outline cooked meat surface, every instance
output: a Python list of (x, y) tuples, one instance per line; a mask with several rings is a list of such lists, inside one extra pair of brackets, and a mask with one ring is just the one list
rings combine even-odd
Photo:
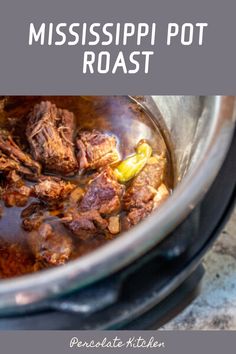
[(31, 216), (36, 213), (40, 212), (44, 208), (43, 204), (36, 202), (34, 202), (32, 203), (24, 209), (22, 210), (21, 214), (21, 218), (23, 218)]
[(83, 240), (109, 232), (114, 234), (118, 233), (119, 223), (117, 219), (106, 220), (106, 217), (119, 212), (121, 205), (121, 199), (124, 189), (122, 185), (118, 183), (114, 174), (110, 167), (107, 167), (89, 183), (88, 188), (77, 207), (77, 210), (65, 214), (64, 222), (71, 231), (74, 234)]
[(40, 227), (42, 223), (46, 222), (47, 223), (52, 223), (56, 225), (60, 224), (60, 219), (58, 219), (58, 217), (61, 213), (60, 205), (56, 203), (57, 204), (51, 203), (53, 204), (46, 204), (42, 202), (33, 202), (24, 209), (23, 209), (21, 213), (22, 223), (22, 227), (25, 231), (29, 231), (36, 230)]
[(19, 183), (21, 179), (20, 175), (14, 170), (10, 171), (6, 176), (6, 179), (8, 183), (9, 184), (13, 185), (14, 184)]
[(25, 185), (24, 181), (20, 179), (19, 179), (14, 183), (9, 183), (3, 190), (1, 194), (1, 197), (7, 207), (15, 207), (13, 206), (21, 207), (25, 206), (27, 203), (31, 193), (31, 188)]
[(8, 157), (0, 150), (0, 172), (4, 172), (3, 173), (15, 170), (19, 170), (19, 164), (15, 161), (12, 159)]
[(37, 202), (33, 203), (32, 203), (21, 212), (21, 218), (23, 218), (22, 225), (22, 227), (25, 231), (29, 231), (36, 230), (40, 227), (43, 222), (45, 215), (46, 212), (43, 205), (40, 203), (35, 203)]
[(71, 254), (73, 248), (73, 244), (71, 238), (67, 235), (61, 233), (57, 231), (54, 231), (53, 227), (48, 224), (44, 223), (39, 227), (38, 231), (34, 231), (28, 234), (28, 239), (29, 245), (35, 257), (37, 262), (41, 262), (41, 263), (53, 266), (57, 265), (61, 265), (65, 263), (69, 258)]
[(137, 224), (151, 213), (153, 205), (151, 200), (148, 204), (147, 202), (146, 205), (141, 208), (132, 208), (127, 214), (123, 221), (123, 226), (125, 230), (126, 230)]
[(117, 141), (115, 137), (95, 130), (91, 131), (84, 131), (80, 132), (76, 142), (76, 144), (78, 151), (77, 157), (79, 162), (80, 169), (96, 169), (110, 164), (119, 161), (120, 157), (117, 147)]
[(45, 177), (38, 183), (34, 186), (33, 190), (33, 194), (39, 199), (47, 203), (53, 203), (64, 200), (75, 187), (75, 185), (74, 185), (69, 182), (64, 182), (63, 180), (50, 177)]
[(24, 166), (19, 162), (3, 153), (0, 148), (0, 174), (5, 174), (11, 171), (16, 171), (27, 178), (28, 179), (34, 179), (36, 176), (29, 168)]
[(121, 184), (117, 182), (116, 178), (111, 168), (107, 167), (96, 177), (91, 181), (85, 194), (78, 208), (82, 211), (98, 210), (100, 214), (105, 215), (109, 215), (115, 213), (119, 211), (121, 207), (121, 199), (124, 189), (124, 188)]
[(157, 194), (158, 189), (162, 183), (165, 173), (166, 163), (166, 159), (161, 156), (152, 156), (146, 165), (143, 169), (138, 176), (133, 179), (124, 196), (124, 209), (128, 212), (124, 220), (124, 224), (125, 228), (129, 228), (136, 224), (147, 216), (155, 207), (155, 199), (156, 197), (156, 207), (158, 206), (157, 199), (158, 199)]
[(39, 214), (36, 214), (30, 217), (26, 217), (22, 222), (22, 228), (26, 231), (30, 232), (31, 231), (36, 230), (42, 225), (43, 221), (43, 216)]
[(12, 170), (13, 169), (17, 170), (21, 170), (21, 165), (25, 167), (25, 168), (26, 169), (22, 168), (22, 172), (30, 170), (32, 174), (39, 175), (40, 173), (41, 168), (39, 164), (35, 161), (27, 154), (21, 150), (19, 146), (15, 143), (12, 137), (8, 131), (1, 129), (0, 130), (0, 150), (2, 154), (0, 156), (0, 166), (1, 164), (1, 159), (4, 163), (4, 154), (9, 157), (8, 164), (11, 163), (11, 166), (14, 161), (15, 161), (18, 166), (13, 167), (9, 169), (9, 167), (8, 166), (8, 170)]
[(42, 102), (36, 105), (30, 114), (27, 126), (26, 133), (31, 149), (32, 154), (35, 160), (41, 163), (47, 171), (57, 172), (63, 175), (69, 175), (74, 173), (77, 171), (78, 167), (74, 152), (73, 135), (74, 129), (74, 115), (69, 111), (57, 108), (55, 105), (48, 102)]
[(71, 230), (73, 234), (79, 237), (80, 239), (85, 240), (98, 235), (104, 232), (108, 224), (107, 222), (100, 214), (97, 210), (93, 210), (89, 211), (81, 212), (76, 212), (73, 214), (64, 218), (64, 222), (67, 227)]
[(7, 173), (3, 174), (1, 181), (1, 185), (0, 190), (1, 190), (0, 197), (4, 203), (6, 207), (22, 207), (26, 205), (28, 201), (31, 194), (31, 187), (27, 186), (21, 176), (17, 174), (16, 170), (12, 170)]

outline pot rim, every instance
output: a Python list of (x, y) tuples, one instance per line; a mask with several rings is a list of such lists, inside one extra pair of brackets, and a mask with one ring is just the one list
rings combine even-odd
[[(16, 307), (23, 307), (30, 304), (38, 303), (47, 298), (72, 291), (104, 277), (114, 272), (127, 265), (142, 255), (162, 241), (191, 211), (197, 204), (209, 188), (216, 176), (223, 162), (231, 141), (234, 131), (234, 121), (235, 115), (234, 106), (235, 100), (234, 96), (213, 96), (214, 104), (213, 113), (213, 121), (202, 158), (198, 161), (190, 173), (186, 175), (176, 188), (171, 196), (158, 211), (154, 212), (146, 219), (141, 223), (123, 234), (120, 237), (90, 253), (68, 263), (60, 267), (9, 279), (0, 281), (0, 309)], [(156, 228), (158, 224), (158, 233)]]

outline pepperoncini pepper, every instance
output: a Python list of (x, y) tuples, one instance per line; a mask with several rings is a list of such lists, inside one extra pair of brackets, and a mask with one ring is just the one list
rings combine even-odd
[(134, 155), (130, 156), (121, 162), (114, 170), (115, 176), (116, 174), (117, 180), (121, 183), (125, 183), (140, 173), (140, 172), (146, 164), (149, 158), (151, 157), (152, 153), (152, 149), (150, 145), (146, 142), (142, 141), (137, 145), (136, 149), (136, 153)]

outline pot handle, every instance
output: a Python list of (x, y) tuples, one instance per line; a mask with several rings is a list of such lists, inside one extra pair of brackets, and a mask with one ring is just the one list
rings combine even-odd
[(111, 278), (104, 280), (87, 287), (76, 293), (59, 299), (51, 300), (49, 303), (50, 308), (54, 310), (68, 312), (76, 314), (91, 314), (111, 305), (117, 301), (119, 297), (122, 280), (120, 275), (116, 275)]

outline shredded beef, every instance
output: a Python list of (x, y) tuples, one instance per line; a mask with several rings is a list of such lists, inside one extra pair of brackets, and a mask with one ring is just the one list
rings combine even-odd
[(16, 184), (16, 183), (20, 182), (21, 178), (19, 174), (14, 170), (10, 171), (6, 176), (6, 179), (8, 183), (12, 185), (12, 184)]
[(95, 130), (91, 131), (84, 131), (80, 132), (76, 142), (78, 152), (77, 156), (80, 168), (81, 169), (96, 169), (110, 164), (119, 161), (120, 157), (117, 148), (117, 141), (115, 137)]
[(0, 170), (7, 171), (13, 170), (18, 170), (24, 174), (28, 174), (39, 175), (41, 170), (40, 165), (35, 161), (27, 154), (21, 150), (19, 146), (15, 143), (12, 137), (8, 131), (0, 129)]
[(74, 115), (69, 111), (57, 108), (55, 105), (48, 102), (42, 102), (36, 105), (33, 110), (29, 115), (29, 118), (27, 126), (26, 133), (31, 149), (32, 154), (35, 160), (43, 164), (44, 168), (48, 171), (57, 172), (63, 175), (69, 175), (74, 173), (77, 171), (78, 167), (74, 152), (73, 135), (74, 131)]
[(21, 207), (25, 206), (27, 203), (31, 193), (31, 188), (25, 185), (23, 181), (24, 180), (19, 179), (16, 183), (9, 184), (4, 188), (2, 192), (1, 197), (6, 207), (15, 207), (13, 206)]
[(33, 187), (33, 195), (34, 195), (39, 199), (47, 203), (53, 203), (64, 200), (70, 193), (75, 187), (74, 185), (68, 182), (65, 182), (62, 180), (50, 177), (45, 177), (38, 183)]
[(20, 169), (19, 168), (19, 164), (15, 161), (9, 158), (0, 150), (0, 172), (7, 172)]
[(16, 171), (27, 178), (28, 179), (34, 179), (35, 177), (35, 176), (30, 169), (24, 166), (14, 159), (9, 157), (0, 150), (0, 174), (6, 174), (11, 171)]

